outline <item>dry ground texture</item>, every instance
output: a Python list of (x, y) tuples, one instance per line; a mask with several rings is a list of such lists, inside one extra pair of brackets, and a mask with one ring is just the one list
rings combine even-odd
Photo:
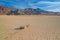
[[(60, 16), (48, 16), (36, 15), (22, 16), (9, 16), (3, 15), (2, 17), (0, 14), (0, 40), (60, 40)], [(24, 26), (27, 25), (27, 24), (31, 25), (29, 27), (22, 30), (16, 30), (14, 29), (20, 26)]]

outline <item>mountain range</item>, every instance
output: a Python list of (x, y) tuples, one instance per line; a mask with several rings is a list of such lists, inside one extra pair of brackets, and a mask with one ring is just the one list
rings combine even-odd
[(20, 9), (13, 8), (9, 8), (5, 6), (0, 6), (0, 15), (33, 15), (46, 14), (57, 14), (55, 15), (60, 14), (60, 12), (56, 12), (48, 11), (38, 8), (34, 9), (35, 8), (27, 8), (19, 10)]

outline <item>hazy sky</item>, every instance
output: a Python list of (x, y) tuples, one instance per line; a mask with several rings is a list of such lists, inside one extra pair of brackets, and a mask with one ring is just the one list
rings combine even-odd
[(22, 9), (27, 8), (39, 8), (50, 11), (56, 11), (60, 12), (60, 0), (0, 0), (0, 5), (5, 6), (12, 8)]

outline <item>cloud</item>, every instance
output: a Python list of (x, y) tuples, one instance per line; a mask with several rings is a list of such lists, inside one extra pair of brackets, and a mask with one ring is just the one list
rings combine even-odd
[(47, 8), (51, 7), (58, 6), (60, 5), (60, 2), (55, 2), (45, 1), (41, 1), (36, 4), (47, 4), (48, 5)]
[(29, 3), (29, 5), (34, 6), (35, 5), (39, 5), (44, 4), (49, 6), (52, 5), (60, 5), (60, 2), (56, 2), (44, 1), (40, 1), (36, 3)]
[(48, 11), (59, 12), (60, 12), (60, 8), (55, 8), (57, 9), (48, 9)]
[(36, 3), (30, 3), (28, 4), (32, 7), (39, 7), (46, 10), (53, 11), (60, 11), (60, 2), (56, 2), (46, 1), (40, 1)]
[(36, 4), (60, 4), (60, 2), (56, 2), (46, 1), (41, 1)]

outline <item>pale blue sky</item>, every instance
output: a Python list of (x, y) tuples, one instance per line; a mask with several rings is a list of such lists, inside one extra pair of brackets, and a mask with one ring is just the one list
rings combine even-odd
[(50, 11), (60, 12), (60, 0), (0, 0), (0, 5), (2, 6), (6, 6), (12, 8), (22, 9), (27, 8), (39, 8)]

